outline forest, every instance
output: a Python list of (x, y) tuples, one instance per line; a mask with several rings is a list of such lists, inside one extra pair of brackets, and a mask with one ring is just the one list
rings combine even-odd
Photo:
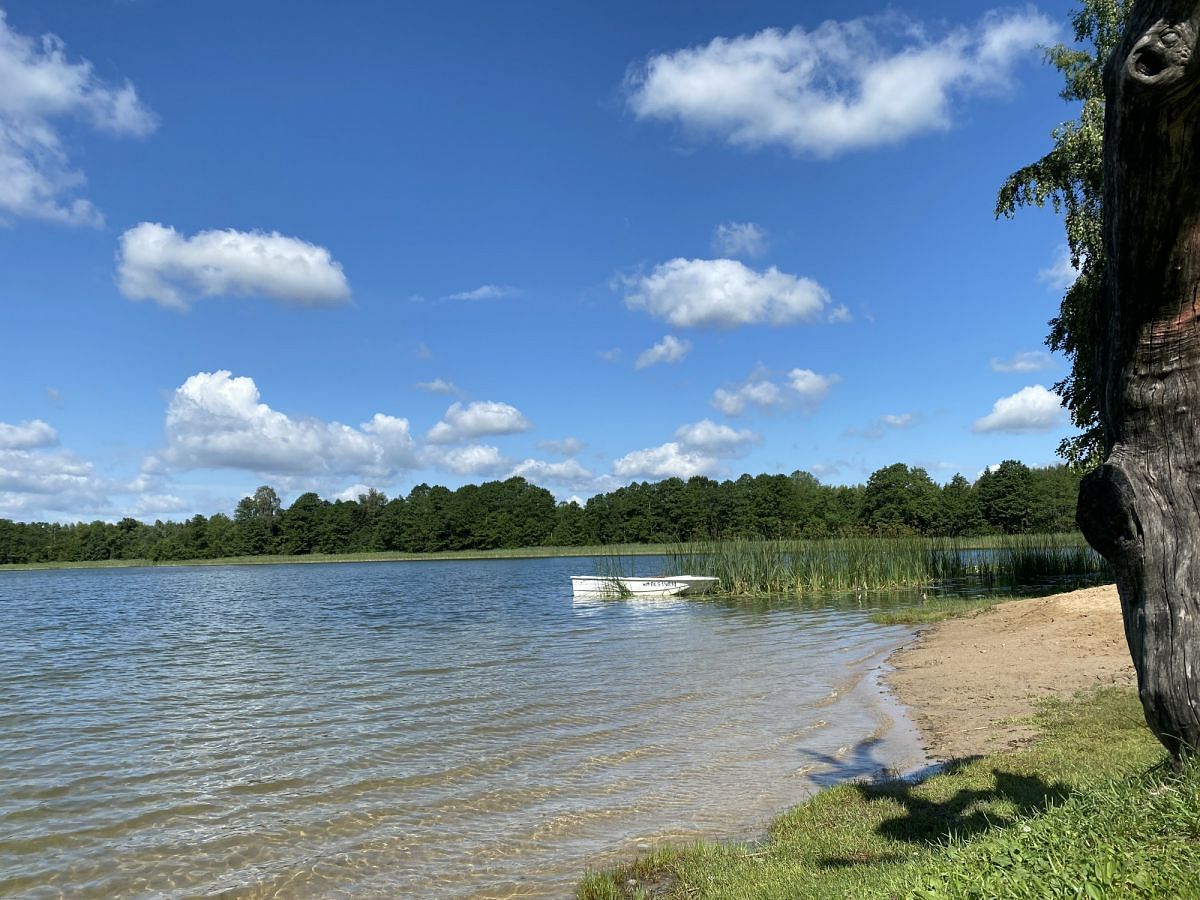
[(404, 497), (389, 498), (373, 489), (353, 500), (326, 501), (314, 493), (304, 493), (285, 509), (275, 489), (265, 485), (240, 501), (233, 512), (148, 524), (129, 517), (114, 523), (18, 523), (0, 518), (0, 564), (117, 560), (169, 561), (283, 554), (290, 555), (384, 552), (422, 553), (548, 546), (562, 547), (746, 538), (809, 538), (860, 535), (967, 535), (1062, 532), (1073, 530), (1079, 476), (1068, 466), (1033, 468), (1009, 459), (971, 482), (959, 475), (940, 486), (921, 468), (898, 463), (875, 471), (864, 485), (825, 486), (809, 473), (745, 475), (725, 482), (703, 477), (635, 483), (579, 502), (556, 502), (551, 493), (518, 477), (451, 489), (419, 483)]

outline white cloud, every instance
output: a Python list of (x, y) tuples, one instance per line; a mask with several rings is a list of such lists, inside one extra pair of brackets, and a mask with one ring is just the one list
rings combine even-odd
[(633, 280), (625, 302), (632, 309), (643, 309), (656, 318), (662, 319), (677, 327), (702, 327), (733, 328), (744, 325), (767, 323), (779, 326), (818, 319), (829, 300), (828, 292), (814, 281), (781, 272), (774, 267), (758, 272), (733, 259), (702, 260), (677, 258), (657, 266), (652, 273)]
[(718, 254), (728, 257), (761, 257), (766, 250), (767, 230), (754, 223), (727, 222), (718, 225), (714, 231), (712, 242), (713, 248)]
[(353, 502), (357, 500), (359, 496), (365, 495), (371, 490), (370, 486), (359, 482), (333, 494), (332, 500), (339, 501)]
[(58, 444), (58, 437), (54, 428), (44, 421), (40, 420), (33, 420), (15, 424), (0, 422), (0, 450), (25, 450), (52, 446)]
[(189, 239), (162, 224), (143, 222), (121, 235), (118, 257), (118, 285), (123, 295), (132, 300), (152, 300), (163, 306), (183, 310), (196, 298), (216, 296), (265, 296), (300, 306), (317, 307), (347, 303), (351, 293), (342, 268), (326, 248), (273, 232), (243, 232), (232, 229), (201, 231)]
[(686, 479), (698, 475), (711, 475), (716, 473), (719, 467), (719, 461), (715, 456), (686, 449), (678, 442), (670, 442), (657, 447), (632, 452), (613, 462), (613, 474), (619, 478), (626, 480), (653, 480), (675, 477)]
[(439, 378), (428, 382), (420, 382), (415, 385), (419, 389), (433, 394), (444, 395), (454, 395), (459, 393), (459, 389), (451, 382)]
[(1063, 245), (1059, 247), (1057, 255), (1053, 263), (1039, 271), (1038, 279), (1057, 291), (1064, 291), (1073, 284), (1080, 274), (1073, 264), (1069, 248)]
[(97, 486), (93, 465), (68, 451), (40, 452), (29, 450), (2, 450), (0, 454), (0, 491), (15, 493), (48, 494), (68, 494), (93, 493)]
[(994, 371), (1004, 373), (1024, 373), (1044, 370), (1054, 367), (1054, 362), (1052, 357), (1049, 353), (1042, 351), (1017, 352), (1010, 360), (1004, 360), (994, 357), (990, 362), (990, 368)]
[(788, 372), (788, 386), (800, 402), (801, 407), (807, 412), (814, 410), (827, 396), (831, 388), (841, 380), (838, 374), (820, 375), (812, 370), (796, 368)]
[(1061, 399), (1058, 395), (1039, 384), (1027, 387), (1012, 395), (996, 401), (991, 412), (974, 423), (973, 430), (980, 433), (993, 432), (1002, 432), (1019, 434), (1044, 432), (1052, 430), (1064, 424), (1064, 412)]
[(494, 475), (511, 464), (503, 458), (498, 448), (488, 445), (470, 445), (444, 451), (433, 461), (442, 467), (464, 476)]
[[(918, 134), (950, 127), (954, 99), (1005, 87), (1017, 58), (1057, 39), (1058, 27), (1032, 8), (1023, 12), (989, 13), (974, 29), (958, 28), (934, 41), (917, 25), (893, 15), (825, 23), (809, 32), (799, 26), (787, 31), (771, 28), (752, 35), (716, 38), (706, 45), (654, 55), (627, 78), (628, 104), (638, 118), (675, 122), (694, 132), (712, 135), (736, 146), (782, 145), (798, 155), (826, 157), (853, 150), (895, 143)], [(902, 35), (903, 44), (887, 44), (881, 34)]]
[(714, 407), (729, 417), (743, 416), (751, 406), (767, 412), (789, 408), (797, 408), (806, 413), (814, 411), (827, 396), (831, 388), (842, 379), (838, 374), (821, 375), (811, 370), (796, 368), (787, 373), (783, 384), (778, 383), (764, 370), (760, 368), (741, 385), (733, 389), (719, 388), (715, 391), (711, 402)]
[(573, 458), (553, 463), (529, 458), (519, 463), (510, 470), (509, 477), (516, 476), (525, 478), (532, 483), (564, 485), (574, 488), (590, 489), (595, 477), (593, 473)]
[(716, 423), (708, 418), (696, 423), (682, 426), (676, 430), (675, 436), (680, 445), (689, 450), (715, 456), (737, 455), (749, 445), (758, 442), (760, 436), (747, 429), (737, 430), (726, 425)]
[(658, 446), (630, 452), (613, 463), (613, 475), (620, 480), (654, 480), (671, 477), (688, 478), (698, 475), (715, 475), (721, 472), (721, 459), (742, 455), (750, 445), (759, 442), (759, 436), (750, 430), (739, 430), (705, 419), (695, 423), (682, 425), (674, 433), (675, 440)]
[(349, 474), (381, 479), (417, 466), (416, 448), (406, 419), (379, 414), (357, 428), (335, 422), (293, 419), (261, 402), (257, 386), (250, 377), (233, 377), (229, 371), (193, 374), (175, 392), (169, 404), (166, 419), (166, 446), (158, 459), (149, 459), (145, 471), (155, 471), (157, 462), (169, 469), (225, 468), (247, 470), (265, 475), (306, 476)]
[(844, 305), (839, 305), (830, 309), (826, 317), (826, 321), (831, 324), (848, 324), (854, 321), (853, 316), (848, 308)]
[(573, 437), (569, 437), (561, 440), (548, 440), (539, 442), (537, 446), (545, 451), (566, 456), (571, 456), (577, 454), (583, 450), (585, 446), (583, 442)]
[(466, 405), (456, 402), (448, 408), (441, 421), (434, 425), (426, 435), (426, 440), (431, 443), (451, 443), (491, 435), (503, 435), (528, 431), (534, 426), (517, 408), (505, 403), (486, 401), (478, 401)]
[(749, 382), (732, 391), (719, 387), (714, 393), (713, 404), (718, 410), (731, 417), (741, 416), (745, 413), (747, 406), (755, 406), (764, 410), (781, 406), (785, 400), (782, 389), (775, 383), (767, 380)]
[(608, 350), (599, 352), (597, 354), (598, 358), (606, 362), (613, 363), (617, 362), (623, 353), (620, 347), (615, 347)]
[[(180, 500), (170, 495), (150, 492), (154, 484), (154, 478), (143, 475), (127, 483), (100, 475), (91, 462), (68, 450), (48, 450), (44, 446), (19, 449), (0, 449), (0, 517), (23, 521), (75, 521), (102, 518), (111, 520), (127, 514), (141, 515), (177, 510)], [(135, 495), (134, 503), (115, 504), (111, 498), (118, 495)]]
[(72, 196), (87, 180), (82, 173), (72, 168), (58, 131), (58, 121), (68, 119), (84, 122), (99, 131), (116, 136), (145, 136), (157, 127), (157, 118), (139, 99), (132, 84), (112, 85), (99, 78), (88, 60), (70, 61), (63, 40), (51, 34), (37, 39), (19, 34), (9, 27), (4, 11), (0, 9), (0, 218), (31, 218), (71, 225), (100, 226), (104, 218), (89, 200)]
[(514, 287), (486, 284), (471, 290), (448, 295), (442, 299), (451, 300), (473, 301), (504, 298), (513, 296), (518, 293)]
[(642, 369), (660, 363), (666, 363), (670, 364), (680, 362), (686, 357), (692, 346), (690, 341), (680, 340), (670, 335), (666, 335), (661, 341), (641, 353), (635, 364), (635, 368)]
[(880, 417), (861, 430), (857, 428), (851, 428), (845, 433), (849, 436), (861, 436), (868, 439), (874, 440), (882, 438), (889, 430), (896, 430), (906, 428), (918, 421), (917, 415), (913, 413), (904, 413), (900, 414), (886, 414)]

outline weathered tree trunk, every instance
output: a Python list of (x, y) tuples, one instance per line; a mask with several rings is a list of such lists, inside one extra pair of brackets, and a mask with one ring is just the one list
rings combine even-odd
[(1200, 748), (1200, 58), (1196, 35), (1200, 34), (1200, 0), (1137, 0), (1126, 34), (1106, 69), (1104, 237), (1107, 259), (1104, 299), (1094, 324), (1100, 345), (1101, 412), (1108, 455), (1103, 466), (1083, 481), (1077, 519), (1088, 541), (1115, 565), (1126, 630), (1147, 723), (1175, 757)]

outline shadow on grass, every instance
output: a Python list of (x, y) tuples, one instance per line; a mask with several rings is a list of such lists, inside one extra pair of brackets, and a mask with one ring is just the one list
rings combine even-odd
[[(892, 841), (926, 847), (946, 844), (953, 839), (966, 839), (993, 828), (1010, 826), (1018, 819), (1039, 813), (1065, 800), (1072, 792), (1069, 784), (1061, 781), (1051, 783), (1040, 777), (1008, 771), (993, 766), (989, 776), (982, 771), (962, 775), (982, 786), (961, 788), (945, 799), (931, 799), (921, 783), (920, 775), (855, 785), (863, 803), (870, 805), (877, 803), (900, 804), (904, 814), (885, 819), (875, 828), (877, 834)], [(881, 860), (876, 856), (864, 858), (852, 854), (840, 857), (827, 857), (820, 862), (823, 867), (842, 868)], [(976, 757), (955, 760), (931, 769), (936, 774), (959, 775)]]

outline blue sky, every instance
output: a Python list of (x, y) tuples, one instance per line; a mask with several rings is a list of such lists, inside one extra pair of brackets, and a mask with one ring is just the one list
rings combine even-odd
[(28, 520), (173, 518), (224, 511), (265, 482), (289, 501), (307, 489), (332, 498), (375, 486), (393, 497), (422, 482), (451, 485), (521, 474), (565, 500), (641, 479), (809, 470), (828, 483), (856, 483), (897, 460), (925, 467), (939, 482), (1010, 458), (1047, 465), (1070, 425), (1047, 390), (1066, 369), (1041, 346), (1064, 284), (1062, 224), (1047, 210), (996, 222), (994, 193), (1006, 174), (1046, 151), (1052, 127), (1075, 114), (1035, 46), (1067, 37), (1068, 2), (1009, 7), (974, 2), (686, 3), (174, 3), (163, 0), (0, 0), (0, 323), (0, 517)]

